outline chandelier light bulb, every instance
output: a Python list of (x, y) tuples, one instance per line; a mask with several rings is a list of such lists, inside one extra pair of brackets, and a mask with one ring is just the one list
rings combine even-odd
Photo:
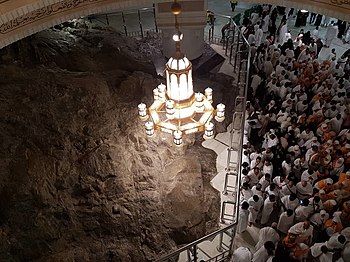
[(145, 127), (147, 136), (152, 137), (154, 134), (154, 123), (152, 121), (148, 121), (145, 123)]
[(173, 133), (174, 141), (175, 145), (180, 146), (182, 143), (182, 132), (179, 130), (175, 130)]
[(154, 100), (158, 100), (159, 98), (159, 93), (158, 88), (154, 88), (156, 89), (153, 89), (153, 92)]
[(225, 117), (225, 105), (221, 103), (217, 105), (217, 107), (215, 119), (219, 122), (220, 122), (224, 121)]
[(166, 101), (165, 93), (166, 89), (166, 86), (163, 84), (159, 84), (158, 87), (158, 94), (159, 100), (164, 101)]
[(204, 95), (201, 93), (197, 93), (195, 94), (196, 104), (196, 112), (199, 113), (204, 111), (204, 102), (203, 104), (204, 99)]
[(144, 121), (148, 119), (147, 110), (146, 104), (142, 103), (141, 102), (138, 106), (138, 110), (140, 119)]
[(178, 32), (173, 35), (173, 40), (176, 42), (178, 42), (182, 40), (183, 38), (183, 34), (180, 32)]
[(211, 122), (209, 122), (205, 124), (205, 130), (203, 138), (206, 139), (210, 139), (214, 138), (214, 124)]
[(173, 100), (167, 100), (166, 103), (166, 115), (168, 119), (174, 119), (175, 117), (175, 110), (174, 106), (175, 104)]
[(208, 101), (211, 103), (213, 102), (212, 97), (213, 92), (212, 88), (208, 87), (205, 89), (205, 95)]

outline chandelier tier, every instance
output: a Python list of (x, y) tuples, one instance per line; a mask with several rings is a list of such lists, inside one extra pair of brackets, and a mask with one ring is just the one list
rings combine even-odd
[(213, 91), (209, 87), (205, 89), (205, 93), (194, 93), (192, 75), (192, 64), (181, 51), (181, 41), (184, 35), (179, 31), (178, 16), (181, 12), (181, 5), (175, 1), (172, 5), (171, 10), (175, 17), (175, 33), (172, 38), (175, 42), (175, 55), (169, 59), (165, 66), (166, 78), (166, 85), (160, 84), (153, 90), (154, 102), (147, 110), (147, 105), (141, 102), (138, 106), (139, 116), (141, 120), (146, 121), (145, 126), (146, 134), (151, 137), (155, 134), (155, 130), (159, 130), (171, 134), (176, 145), (181, 145), (183, 135), (200, 132), (204, 131), (204, 139), (210, 139), (214, 137), (214, 124), (212, 120), (214, 116), (216, 121), (221, 122), (225, 119), (225, 104), (218, 104), (216, 111), (212, 105), (212, 95)]

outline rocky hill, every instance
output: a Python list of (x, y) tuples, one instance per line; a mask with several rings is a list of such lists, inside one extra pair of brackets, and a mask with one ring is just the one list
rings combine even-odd
[[(89, 25), (84, 22), (75, 22), (62, 25), (42, 32), (18, 42), (0, 51), (0, 257), (1, 261), (149, 261), (185, 243), (192, 241), (218, 228), (219, 193), (210, 186), (210, 179), (216, 174), (215, 153), (202, 147), (197, 137), (183, 149), (174, 147), (169, 137), (157, 135), (153, 140), (145, 136), (143, 123), (137, 118), (137, 105), (141, 100), (150, 103), (152, 90), (160, 81), (149, 56), (140, 51), (147, 42), (123, 37), (112, 29)], [(218, 75), (213, 81), (223, 89), (230, 79)], [(209, 83), (204, 80), (197, 80), (198, 87), (204, 89)]]

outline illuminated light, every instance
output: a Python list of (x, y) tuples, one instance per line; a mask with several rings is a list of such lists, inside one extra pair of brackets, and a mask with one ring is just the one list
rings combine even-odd
[(146, 134), (150, 137), (152, 137), (154, 134), (154, 123), (151, 121), (147, 121), (145, 124)]
[(204, 105), (203, 101), (204, 99), (204, 95), (201, 93), (197, 93), (195, 94), (196, 102), (196, 111), (197, 113), (205, 111), (204, 110)]
[(165, 95), (166, 86), (164, 84), (160, 84), (159, 86), (158, 84), (158, 94), (159, 100), (164, 101), (166, 100), (166, 95), (165, 97), (166, 93)]
[(213, 102), (212, 97), (213, 90), (209, 87), (205, 89), (205, 95), (208, 101), (211, 103)]
[(176, 33), (173, 35), (173, 40), (176, 42), (178, 42), (182, 40), (183, 38), (183, 34), (180, 32)]
[(210, 139), (214, 138), (214, 124), (211, 122), (209, 122), (205, 124), (205, 132), (203, 138), (206, 139)]
[(144, 121), (148, 119), (147, 110), (146, 104), (142, 103), (141, 102), (138, 106), (138, 110), (140, 119)]
[(153, 91), (153, 96), (154, 100), (147, 110), (146, 104), (141, 103), (138, 108), (140, 118), (145, 121), (146, 135), (153, 136), (156, 130), (173, 135), (175, 145), (181, 145), (183, 142), (183, 135), (185, 135), (204, 131), (204, 138), (209, 139), (214, 137), (214, 124), (211, 122), (215, 116), (216, 121), (222, 122), (225, 118), (225, 105), (219, 104), (216, 110), (212, 107), (213, 97), (213, 90), (209, 87), (204, 90), (204, 94), (200, 93), (194, 93), (192, 73), (192, 65), (188, 58), (181, 51), (181, 41), (183, 36), (179, 30), (179, 26), (177, 20), (177, 15), (181, 5), (177, 5), (175, 14), (175, 26), (177, 34), (172, 37), (176, 42), (175, 46), (176, 50), (175, 55), (169, 59), (165, 65), (165, 72), (166, 84), (159, 84)]
[(156, 89), (153, 89), (153, 94), (154, 100), (158, 100), (159, 98), (159, 93), (158, 88), (154, 88)]
[(182, 132), (178, 130), (175, 130), (173, 133), (174, 140), (173, 140), (175, 144), (175, 145), (180, 146), (182, 143)]
[(225, 105), (221, 103), (217, 105), (216, 115), (215, 118), (218, 122), (222, 122), (225, 118)]
[(301, 10), (302, 13), (307, 13), (309, 11), (305, 10)]
[(174, 117), (175, 112), (174, 105), (175, 104), (174, 101), (170, 100), (166, 101), (166, 111), (167, 115), (166, 115), (168, 119), (174, 119), (175, 115)]

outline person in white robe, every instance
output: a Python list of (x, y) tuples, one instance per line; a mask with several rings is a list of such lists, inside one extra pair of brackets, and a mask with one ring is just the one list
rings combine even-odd
[(268, 28), (270, 19), (270, 17), (268, 14), (264, 17), (262, 27), (263, 33), (264, 33), (268, 32)]
[(296, 194), (296, 186), (295, 186), (293, 181), (289, 181), (286, 185), (283, 185), (280, 191), (280, 195), (283, 196), (291, 195), (292, 194)]
[(243, 233), (247, 228), (248, 226), (249, 210), (248, 211), (249, 206), (248, 202), (243, 202), (239, 211), (239, 213), (237, 225), (236, 232), (239, 234)]
[(252, 189), (250, 189), (249, 184), (246, 182), (244, 182), (241, 187), (241, 193), (242, 199), (243, 201), (247, 201), (254, 195)]
[(279, 36), (279, 41), (280, 45), (283, 45), (286, 41), (286, 33), (288, 32), (287, 25), (287, 24), (286, 21), (280, 29)]
[(338, 29), (337, 24), (336, 26), (333, 20), (330, 25), (328, 25), (325, 37), (325, 43), (324, 47), (330, 47), (331, 44), (333, 39), (335, 39), (338, 33)]
[(292, 39), (291, 31), (289, 29), (288, 32), (285, 33), (285, 39), (286, 43), (289, 39)]
[(256, 185), (252, 187), (252, 191), (253, 195), (257, 195), (261, 197), (263, 197), (263, 193), (264, 193), (262, 190), (262, 185), (259, 183), (256, 184)]
[(257, 195), (254, 195), (253, 197), (248, 200), (249, 206), (249, 217), (248, 219), (250, 227), (253, 223), (256, 223), (257, 217), (259, 213), (262, 206), (263, 206), (264, 202), (262, 197)]
[(263, 69), (266, 75), (266, 76), (270, 76), (274, 69), (273, 65), (271, 61), (271, 59), (269, 56), (265, 62), (264, 61)]
[(299, 181), (296, 186), (297, 192), (297, 196), (299, 199), (303, 199), (311, 197), (313, 193), (313, 188), (311, 184), (307, 181)]
[(288, 210), (284, 212), (280, 215), (277, 227), (278, 230), (285, 234), (287, 234), (289, 229), (294, 223), (294, 214), (293, 210), (289, 209)]
[(253, 255), (249, 249), (250, 248), (244, 247), (240, 247), (236, 249), (235, 250), (232, 255), (230, 262), (251, 262)]
[(273, 211), (276, 204), (276, 197), (275, 195), (271, 195), (265, 199), (263, 208), (262, 213), (261, 220), (261, 224), (266, 224), (268, 221), (270, 216)]
[(314, 213), (310, 218), (310, 223), (314, 226), (321, 229), (324, 224), (329, 218), (329, 214), (324, 210), (320, 210), (320, 212)]
[(344, 261), (345, 262), (350, 262), (350, 240), (345, 246), (342, 253), (342, 257)]
[(276, 229), (277, 229), (277, 223), (273, 222), (270, 227), (264, 227), (259, 230), (259, 236), (257, 244), (255, 246), (256, 250), (260, 249), (264, 244), (267, 241), (271, 241), (276, 245), (280, 239), (280, 237)]
[(258, 249), (254, 254), (252, 261), (253, 262), (266, 262), (269, 258), (269, 257), (274, 255), (275, 245), (272, 241), (266, 241), (263, 246)]
[(309, 199), (303, 199), (305, 200), (301, 200), (301, 204), (295, 209), (295, 217), (296, 221), (303, 221), (311, 216), (314, 212), (314, 208), (312, 204), (313, 203), (310, 203)]
[(258, 26), (260, 27), (255, 31), (255, 44), (258, 48), (262, 42), (263, 34), (262, 26)]
[(300, 222), (292, 226), (288, 231), (288, 233), (295, 235), (297, 237), (296, 240), (299, 243), (304, 243), (308, 244), (312, 240), (313, 234), (313, 227), (307, 219), (306, 221)]
[(314, 30), (312, 32), (312, 36), (315, 41), (318, 39), (319, 35), (319, 33), (318, 26), (316, 26)]
[(328, 262), (332, 261), (333, 256), (333, 252), (330, 252), (326, 245), (323, 243), (315, 243), (310, 249), (311, 256), (315, 258), (320, 262)]
[(338, 233), (334, 233), (329, 239), (329, 240), (326, 241), (326, 245), (328, 249), (333, 250), (342, 250), (344, 247), (346, 243), (346, 239), (344, 235)]
[(289, 209), (293, 210), (293, 211), (298, 207), (300, 203), (298, 198), (297, 198), (296, 194), (292, 193), (293, 194), (283, 196), (281, 199), (281, 204), (284, 211), (287, 211)]

